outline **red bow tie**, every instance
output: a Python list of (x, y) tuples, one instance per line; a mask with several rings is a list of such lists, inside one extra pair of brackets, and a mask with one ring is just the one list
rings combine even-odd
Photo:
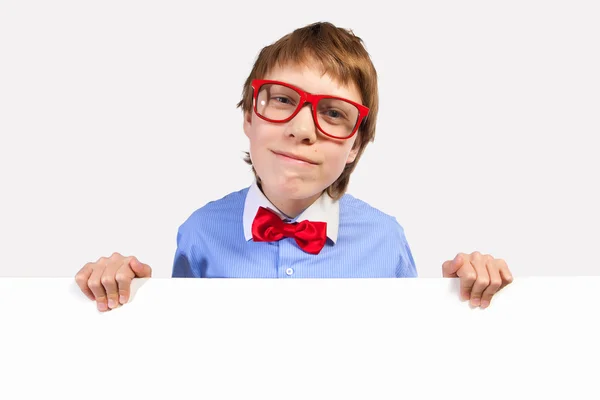
[(312, 254), (318, 254), (324, 246), (326, 242), (326, 222), (320, 222), (306, 221), (291, 223), (286, 223), (276, 214), (272, 211), (260, 206), (252, 225), (253, 241), (262, 242), (278, 241), (285, 237), (290, 237), (294, 238), (299, 247), (305, 251)]

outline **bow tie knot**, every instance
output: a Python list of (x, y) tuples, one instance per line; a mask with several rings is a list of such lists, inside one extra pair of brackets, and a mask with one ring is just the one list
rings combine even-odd
[(301, 222), (287, 223), (282, 220), (277, 214), (263, 207), (260, 207), (253, 222), (252, 227), (253, 240), (259, 242), (268, 242), (281, 240), (285, 237), (294, 238), (297, 244), (305, 251), (312, 254), (318, 254), (324, 246), (326, 241), (326, 223), (305, 220)]

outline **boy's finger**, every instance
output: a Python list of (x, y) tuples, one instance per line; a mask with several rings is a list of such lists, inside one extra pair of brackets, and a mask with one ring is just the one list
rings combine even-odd
[(481, 298), (484, 291), (489, 285), (490, 279), (489, 274), (486, 267), (486, 260), (478, 253), (476, 251), (470, 261), (473, 266), (477, 275), (477, 277), (474, 283), (471, 295), (471, 304), (475, 307), (479, 306), (481, 302)]
[(92, 292), (94, 296), (97, 303), (97, 307), (99, 311), (105, 311), (108, 309), (106, 293), (101, 281), (104, 270), (106, 267), (101, 265), (97, 265), (94, 269), (88, 280), (88, 286)]
[(457, 275), (460, 279), (460, 284), (461, 298), (464, 300), (469, 300), (471, 296), (472, 289), (477, 277), (474, 267), (469, 262), (465, 262), (462, 266), (457, 272)]
[(118, 300), (120, 304), (125, 304), (129, 301), (130, 293), (130, 287), (132, 279), (136, 276), (134, 272), (129, 265), (129, 259), (125, 259), (125, 260), (121, 266), (117, 271), (115, 277), (118, 287), (119, 296)]
[(481, 308), (487, 308), (489, 305), (493, 296), (500, 288), (502, 284), (502, 279), (499, 270), (491, 263), (486, 263), (486, 267), (489, 275), (490, 281), (489, 285), (484, 291), (481, 298)]
[(108, 308), (112, 309), (116, 308), (119, 304), (118, 299), (118, 287), (117, 283), (115, 279), (116, 270), (119, 266), (113, 262), (109, 262), (108, 266), (105, 269), (101, 278), (101, 283), (105, 290), (107, 298), (107, 302)]
[(152, 271), (152, 270), (149, 265), (141, 263), (136, 257), (132, 257), (130, 262), (129, 263), (136, 277), (141, 278), (146, 278), (151, 277)]
[(502, 278), (502, 284), (499, 290), (503, 288), (509, 284), (513, 282), (513, 277), (506, 263), (503, 259), (496, 259), (495, 262), (498, 267), (499, 272)]
[(453, 260), (449, 260), (443, 263), (442, 268), (444, 277), (457, 277), (457, 276), (456, 272), (459, 270), (462, 265), (464, 261), (464, 257), (462, 257), (462, 254), (457, 254), (457, 255)]
[(92, 263), (88, 263), (75, 275), (75, 280), (78, 286), (81, 290), (90, 300), (94, 301), (95, 297), (91, 290), (89, 289), (88, 284), (89, 277), (91, 276), (93, 270)]

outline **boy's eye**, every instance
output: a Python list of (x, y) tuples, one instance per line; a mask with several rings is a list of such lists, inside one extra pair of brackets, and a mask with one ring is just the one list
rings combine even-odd
[(342, 117), (342, 114), (336, 110), (328, 110), (327, 112), (330, 117), (334, 118), (338, 118)]
[(322, 114), (328, 118), (331, 119), (335, 119), (337, 120), (346, 118), (346, 115), (342, 112), (338, 110), (334, 109), (329, 109), (325, 110), (322, 110)]
[(281, 96), (276, 96), (272, 98), (278, 102), (285, 104), (292, 104), (292, 102), (289, 98)]

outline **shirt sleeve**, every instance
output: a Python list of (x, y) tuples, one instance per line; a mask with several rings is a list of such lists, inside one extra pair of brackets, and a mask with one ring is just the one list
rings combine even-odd
[(403, 278), (418, 277), (418, 273), (417, 271), (415, 262), (403, 228), (399, 223), (398, 226), (398, 231), (400, 238), (400, 240), (398, 244), (399, 248), (399, 258), (396, 270), (396, 278)]
[(202, 277), (199, 260), (197, 260), (197, 253), (194, 245), (195, 241), (191, 240), (190, 235), (185, 228), (185, 224), (179, 227), (177, 235), (177, 248), (175, 253), (172, 271), (172, 278), (197, 278)]

